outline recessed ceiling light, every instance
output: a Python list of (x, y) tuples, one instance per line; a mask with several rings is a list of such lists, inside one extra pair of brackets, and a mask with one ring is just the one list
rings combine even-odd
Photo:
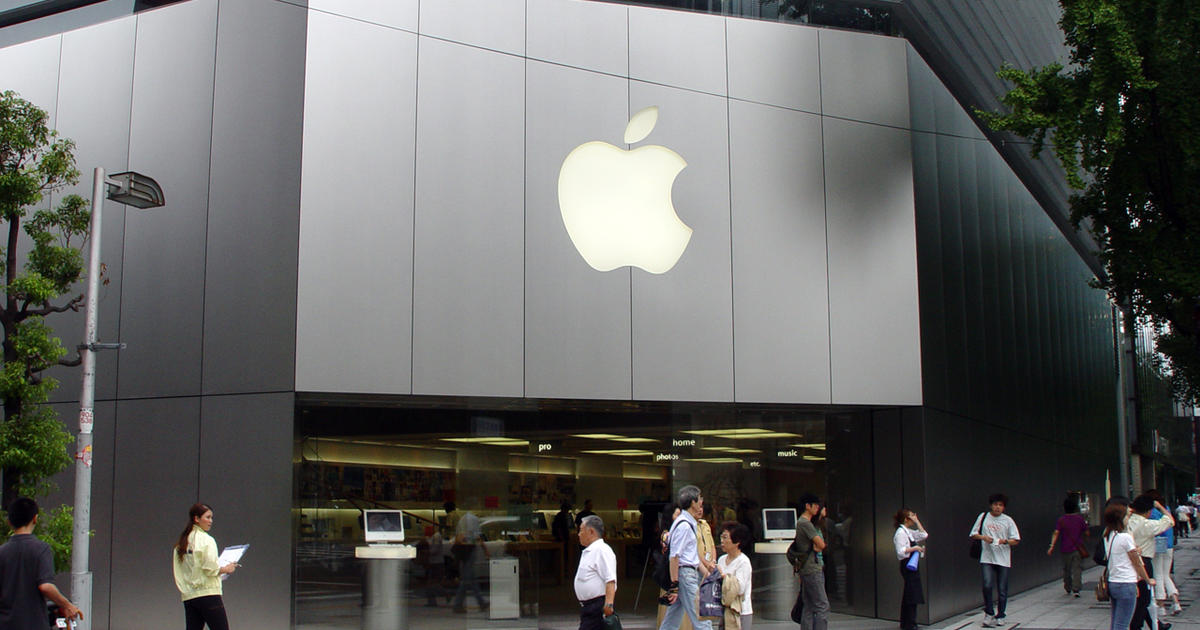
[(467, 437), (465, 438), (440, 438), (443, 441), (478, 444), (497, 446), (528, 446), (530, 441), (515, 438), (495, 437)]
[(635, 449), (600, 449), (596, 450), (583, 450), (582, 453), (591, 454), (602, 454), (620, 456), (650, 456), (654, 454), (650, 451)]

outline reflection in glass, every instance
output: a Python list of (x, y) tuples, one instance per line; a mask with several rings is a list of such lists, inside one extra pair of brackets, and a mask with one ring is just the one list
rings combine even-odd
[[(400, 589), (409, 612), (408, 627), (576, 627), (579, 620), (572, 585), (580, 551), (576, 523), (589, 511), (605, 520), (607, 541), (619, 559), (617, 607), (628, 625), (653, 625), (660, 612), (649, 552), (658, 541), (660, 515), (680, 486), (694, 483), (703, 490), (706, 524), (718, 535), (724, 522), (742, 522), (757, 541), (764, 541), (763, 508), (798, 508), (796, 498), (809, 491), (827, 501), (826, 584), (834, 611), (871, 615), (874, 611), (871, 510), (870, 447), (869, 413), (766, 406), (534, 400), (431, 399), (423, 396), (364, 405), (307, 404), (298, 409), (294, 512), (296, 524), (296, 623), (298, 628), (361, 628), (364, 616), (364, 561), (354, 558), (355, 548), (364, 544), (361, 517), (364, 509), (402, 510), (405, 542), (417, 548)], [(754, 604), (757, 618), (771, 619), (773, 609), (789, 610), (795, 591), (789, 570), (771, 573), (783, 556), (757, 558), (753, 543), (746, 548), (755, 570)], [(720, 552), (715, 546), (708, 561), (715, 562)]]

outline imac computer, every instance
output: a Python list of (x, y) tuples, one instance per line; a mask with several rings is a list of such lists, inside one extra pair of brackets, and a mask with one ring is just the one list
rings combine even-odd
[(401, 510), (369, 509), (364, 511), (364, 535), (366, 543), (398, 543), (404, 541), (404, 516)]
[(764, 508), (762, 511), (763, 515), (764, 539), (769, 540), (789, 540), (794, 538), (796, 533), (797, 514), (795, 508)]

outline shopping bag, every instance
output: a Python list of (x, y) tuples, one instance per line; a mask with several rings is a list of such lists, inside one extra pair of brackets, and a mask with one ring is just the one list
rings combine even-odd
[(721, 602), (722, 594), (722, 578), (718, 572), (714, 571), (701, 583), (699, 591), (699, 616), (704, 617), (719, 617), (723, 616), (723, 606)]

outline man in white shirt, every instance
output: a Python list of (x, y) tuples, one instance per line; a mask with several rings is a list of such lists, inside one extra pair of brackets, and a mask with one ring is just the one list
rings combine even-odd
[[(1147, 574), (1154, 576), (1153, 562), (1156, 552), (1155, 536), (1174, 526), (1174, 521), (1169, 512), (1162, 505), (1146, 493), (1134, 499), (1130, 506), (1133, 513), (1128, 518), (1126, 530), (1133, 538), (1140, 551)], [(1152, 579), (1150, 584), (1138, 582), (1138, 597), (1130, 627), (1132, 629), (1139, 629), (1148, 622), (1151, 628), (1159, 630), (1168, 630), (1171, 624), (1158, 624), (1151, 596), (1151, 590), (1154, 584)], [(1156, 507), (1162, 512), (1162, 516), (1152, 521), (1149, 517)]]
[[(1020, 543), (1020, 536), (1015, 521), (1004, 513), (1008, 499), (1004, 494), (994, 494), (989, 497), (989, 511), (980, 515), (975, 521), (969, 534), (970, 538), (980, 540), (982, 544), (982, 551), (980, 559), (985, 618), (982, 627), (998, 627), (1006, 624), (1006, 608), (1008, 591), (1009, 571), (1011, 564), (1011, 548)], [(996, 600), (993, 602), (993, 587), (996, 592)]]
[(476, 565), (480, 558), (480, 554), (487, 555), (486, 548), (482, 545), (481, 534), (481, 523), (478, 517), (468, 510), (457, 522), (454, 544), (454, 552), (459, 565), (460, 581), (453, 600), (453, 612), (458, 613), (466, 613), (465, 600), (468, 591), (472, 592), (480, 610), (487, 610), (488, 604), (482, 596), (476, 571)]
[(677, 499), (677, 505), (682, 511), (672, 524), (668, 539), (670, 577), (678, 592), (667, 596), (671, 603), (664, 616), (659, 630), (679, 630), (684, 614), (688, 616), (695, 630), (712, 630), (712, 620), (700, 620), (698, 606), (699, 586), (703, 578), (707, 577), (708, 569), (700, 560), (697, 548), (697, 519), (703, 514), (703, 499), (699, 488), (690, 484), (680, 489)]
[(580, 560), (574, 583), (575, 594), (581, 606), (579, 630), (602, 630), (604, 626), (603, 618), (614, 614), (614, 599), (617, 586), (616, 563), (615, 554), (603, 539), (604, 533), (604, 525), (601, 518), (593, 514), (582, 519), (578, 532), (578, 536), (582, 549)]

